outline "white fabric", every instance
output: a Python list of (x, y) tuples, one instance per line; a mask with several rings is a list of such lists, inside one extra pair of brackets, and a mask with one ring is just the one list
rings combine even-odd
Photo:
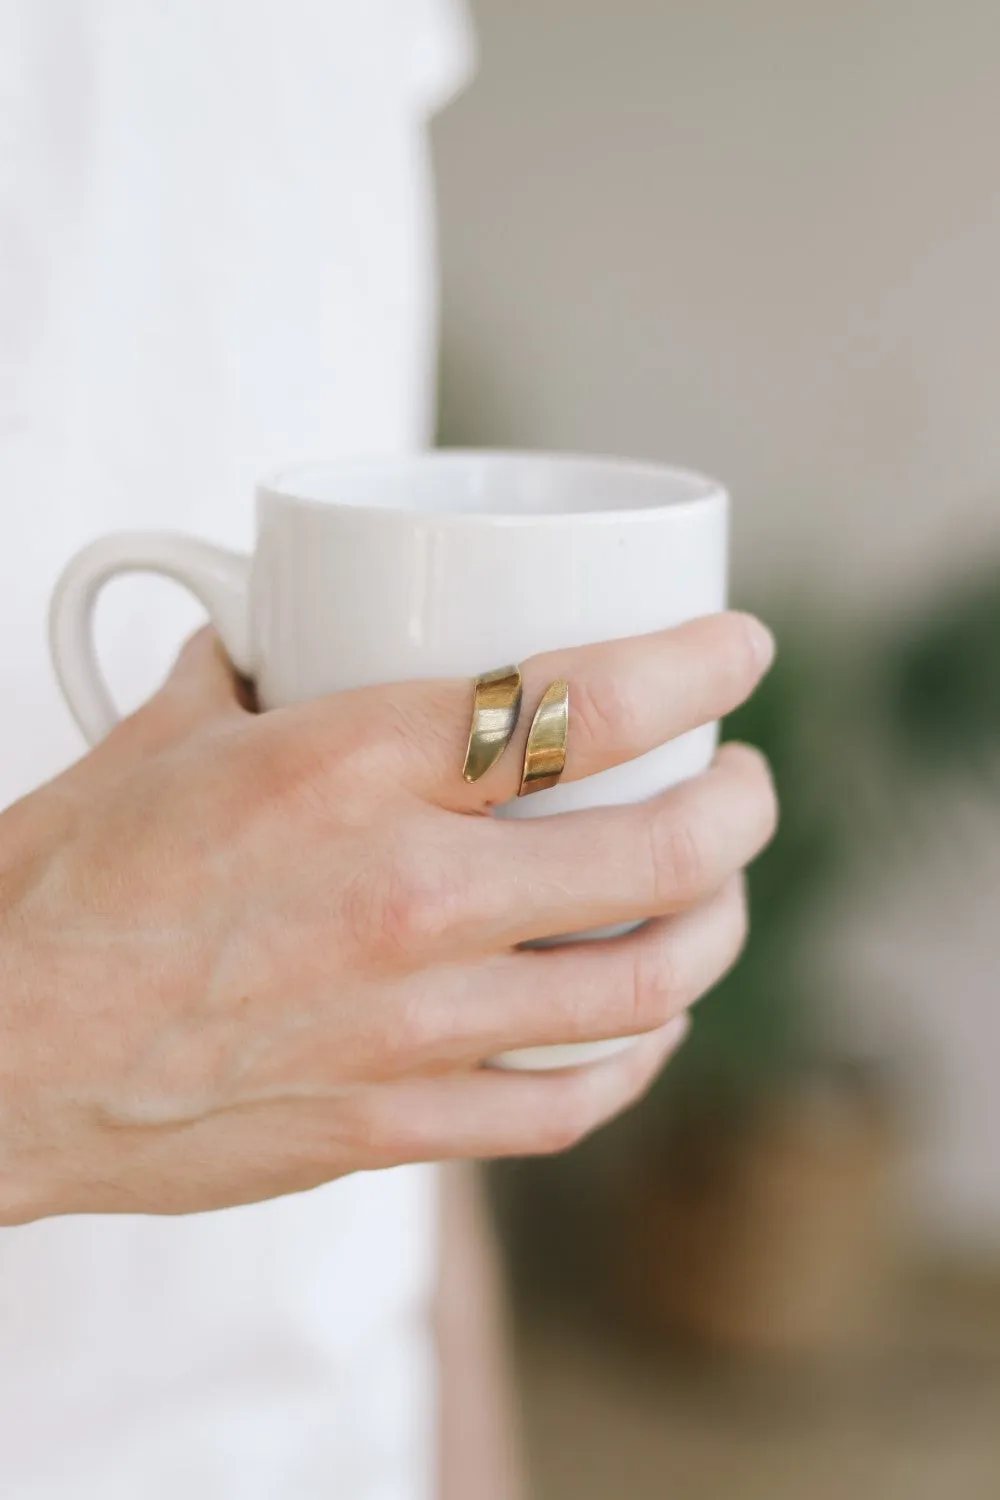
[[(81, 746), (57, 695), (45, 651), (45, 606), (55, 574), (72, 549), (102, 530), (122, 526), (179, 526), (236, 545), (250, 540), (252, 480), (294, 459), (411, 449), (429, 438), (435, 310), (425, 121), (469, 66), (463, 14), (443, 0), (0, 0), (0, 806), (79, 755)], [(432, 1487), (433, 1374), (426, 1313), (433, 1272), (434, 1172), (417, 1169), (355, 1179), (273, 1204), (183, 1220), (68, 1219), (0, 1231), (0, 1492), (6, 1500), (220, 1500), (427, 1499)], [(147, 580), (116, 585), (100, 614), (103, 655), (122, 700), (133, 702), (154, 685), (196, 612), (177, 592)]]

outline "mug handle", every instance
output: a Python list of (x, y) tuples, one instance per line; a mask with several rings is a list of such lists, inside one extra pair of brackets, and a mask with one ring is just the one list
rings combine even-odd
[(251, 676), (248, 592), (250, 557), (181, 534), (129, 532), (102, 537), (77, 553), (65, 568), (54, 591), (49, 614), (50, 651), (59, 684), (78, 726), (91, 746), (106, 736), (120, 719), (98, 661), (94, 637), (94, 611), (100, 591), (114, 577), (134, 571), (158, 574), (185, 586), (205, 607), (237, 672)]

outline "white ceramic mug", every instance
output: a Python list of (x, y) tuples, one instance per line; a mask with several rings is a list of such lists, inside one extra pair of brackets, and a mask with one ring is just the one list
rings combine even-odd
[[(257, 497), (258, 543), (251, 558), (185, 536), (161, 533), (117, 534), (100, 539), (75, 556), (59, 582), (51, 608), (51, 650), (62, 690), (85, 736), (93, 744), (111, 729), (118, 717), (95, 656), (93, 610), (101, 588), (116, 575), (138, 571), (164, 575), (186, 586), (204, 605), (238, 671), (254, 680), (263, 709), (349, 688), (410, 679), (476, 674), (548, 650), (658, 630), (725, 607), (728, 500), (723, 487), (699, 474), (637, 462), (537, 453), (440, 451), (416, 456), (320, 465), (291, 470), (260, 486)], [(615, 769), (508, 803), (499, 815), (523, 817), (644, 799), (708, 767), (715, 748), (715, 726), (708, 725)], [(496, 1061), (514, 1068), (564, 1067), (598, 1059), (628, 1044), (626, 1039), (509, 1052)], [(456, 777), (464, 746), (456, 746)]]

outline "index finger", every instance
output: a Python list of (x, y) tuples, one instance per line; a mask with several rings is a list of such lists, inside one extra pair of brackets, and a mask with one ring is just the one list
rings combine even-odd
[(393, 718), (393, 738), (400, 748), (399, 779), (442, 805), (462, 811), (480, 811), (515, 797), (519, 788), (524, 748), (532, 716), (546, 688), (558, 678), (569, 682), (569, 723), (564, 781), (578, 780), (637, 757), (684, 733), (728, 714), (749, 696), (774, 658), (773, 636), (755, 617), (737, 611), (695, 619), (671, 630), (537, 655), (521, 664), (523, 692), (520, 722), (504, 753), (479, 782), (469, 785), (461, 775), (473, 704), (473, 682), (467, 679), (401, 684), (388, 690), (382, 706)]

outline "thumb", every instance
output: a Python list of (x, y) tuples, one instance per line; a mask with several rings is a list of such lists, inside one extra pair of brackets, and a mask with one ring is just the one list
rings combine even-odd
[(158, 752), (180, 742), (207, 721), (238, 717), (254, 707), (249, 687), (239, 679), (227, 657), (218, 636), (212, 628), (204, 627), (185, 643), (170, 674), (160, 689), (140, 708), (120, 722), (109, 736), (78, 764), (85, 767), (95, 760), (114, 763)]
[(237, 677), (218, 636), (211, 627), (205, 627), (192, 636), (183, 646), (173, 668), (163, 685), (147, 703), (118, 727), (111, 739), (120, 749), (128, 745), (132, 751), (150, 752), (178, 742), (206, 721), (239, 715), (252, 705), (247, 699), (246, 689)]
[(220, 638), (212, 627), (206, 625), (185, 642), (172, 670), (157, 697), (179, 717), (189, 721), (237, 710), (253, 708), (252, 696), (248, 687), (237, 675), (225, 652)]

